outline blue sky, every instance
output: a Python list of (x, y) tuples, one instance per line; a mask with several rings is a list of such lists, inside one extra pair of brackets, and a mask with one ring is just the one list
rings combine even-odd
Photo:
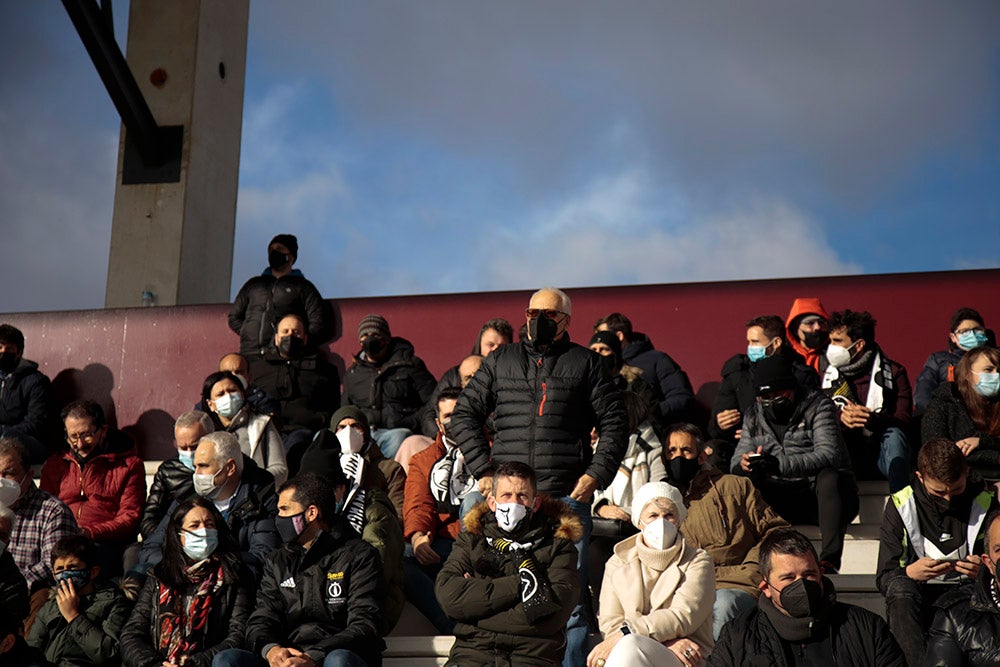
[[(689, 3), (629, 1), (618, 3), (553, 1), (541, 3), (254, 1), (251, 6), (241, 165), (232, 292), (264, 266), (266, 242), (277, 232), (293, 232), (301, 239), (298, 265), (328, 297), (605, 285), (997, 267), (1000, 261), (1000, 5), (994, 2)], [(30, 2), (10, 8), (0, 30), (0, 224), (8, 251), (0, 269), (6, 311), (101, 307), (110, 238), (119, 119), (60, 3)], [(120, 43), (124, 42), (128, 3), (114, 3)]]

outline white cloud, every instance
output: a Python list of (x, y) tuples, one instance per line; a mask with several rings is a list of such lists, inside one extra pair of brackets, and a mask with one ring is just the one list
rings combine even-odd
[(858, 266), (841, 260), (827, 243), (821, 223), (777, 197), (756, 196), (722, 210), (695, 211), (675, 197), (670, 205), (668, 196), (640, 170), (631, 170), (614, 177), (602, 178), (557, 203), (534, 213), (525, 227), (501, 232), (504, 254), (489, 261), (492, 246), (479, 249), (484, 255), (480, 265), (494, 267), (486, 282), (517, 280), (513, 288), (549, 282), (569, 286), (641, 283), (662, 283), (848, 274), (861, 272)]

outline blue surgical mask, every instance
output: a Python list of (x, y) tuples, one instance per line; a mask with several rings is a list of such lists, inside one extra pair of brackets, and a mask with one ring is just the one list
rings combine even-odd
[(178, 458), (182, 464), (183, 464), (192, 471), (195, 471), (194, 458), (195, 451), (191, 450), (178, 450)]
[(990, 373), (980, 372), (975, 387), (977, 393), (986, 398), (991, 398), (1000, 393), (1000, 373)]
[(183, 551), (192, 561), (200, 561), (205, 559), (213, 554), (218, 545), (218, 534), (216, 529), (206, 528), (191, 530), (185, 530), (183, 533), (184, 538)]
[(957, 341), (959, 346), (966, 350), (972, 350), (984, 346), (987, 342), (987, 337), (984, 331), (976, 329), (965, 331), (957, 335)]
[(755, 363), (766, 357), (766, 346), (748, 345), (747, 350), (747, 357), (751, 363)]
[(57, 585), (67, 580), (72, 582), (74, 590), (78, 591), (87, 585), (90, 580), (90, 570), (65, 570), (54, 574)]

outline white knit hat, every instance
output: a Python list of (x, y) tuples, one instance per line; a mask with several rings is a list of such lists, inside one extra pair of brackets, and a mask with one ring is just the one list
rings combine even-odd
[(639, 518), (642, 511), (649, 502), (658, 498), (664, 498), (672, 502), (675, 506), (676, 510), (677, 524), (682, 523), (687, 513), (681, 492), (675, 487), (665, 482), (649, 482), (640, 487), (632, 501), (631, 512), (632, 523), (639, 529)]

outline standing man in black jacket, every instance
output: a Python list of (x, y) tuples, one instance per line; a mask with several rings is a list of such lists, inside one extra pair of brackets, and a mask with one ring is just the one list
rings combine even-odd
[[(537, 474), (539, 491), (567, 502), (580, 518), (584, 529), (582, 538), (576, 544), (580, 557), (581, 599), (567, 625), (567, 646), (564, 665), (585, 664), (587, 621), (584, 609), (588, 569), (587, 556), (592, 521), (590, 504), (595, 490), (609, 486), (625, 453), (628, 441), (628, 420), (620, 395), (603, 373), (599, 355), (571, 342), (567, 332), (572, 309), (569, 297), (559, 289), (546, 287), (532, 295), (526, 313), (528, 340), (494, 349), (462, 392), (451, 419), (452, 429), (470, 470), (480, 482), (480, 491), (487, 495), (496, 462), (519, 461), (528, 464)], [(496, 430), (492, 451), (482, 428), (492, 413)], [(590, 430), (595, 426), (600, 436), (595, 450), (590, 446)]]
[(289, 234), (278, 234), (268, 245), (268, 266), (261, 275), (248, 280), (240, 290), (229, 312), (228, 321), (230, 328), (240, 336), (240, 351), (251, 363), (262, 355), (270, 345), (280, 319), (291, 312), (297, 314), (307, 322), (308, 339), (314, 348), (330, 339), (332, 332), (332, 311), (317, 289), (299, 270), (291, 268), (297, 258), (298, 245), (296, 236)]
[(267, 562), (257, 600), (258, 605), (247, 623), (247, 642), (252, 652), (264, 658), (271, 667), (287, 664), (332, 667), (380, 666), (384, 644), (379, 633), (385, 591), (378, 553), (352, 530), (336, 510), (334, 492), (326, 480), (312, 473), (305, 473), (284, 483), (279, 491), (277, 529), (285, 543)]

